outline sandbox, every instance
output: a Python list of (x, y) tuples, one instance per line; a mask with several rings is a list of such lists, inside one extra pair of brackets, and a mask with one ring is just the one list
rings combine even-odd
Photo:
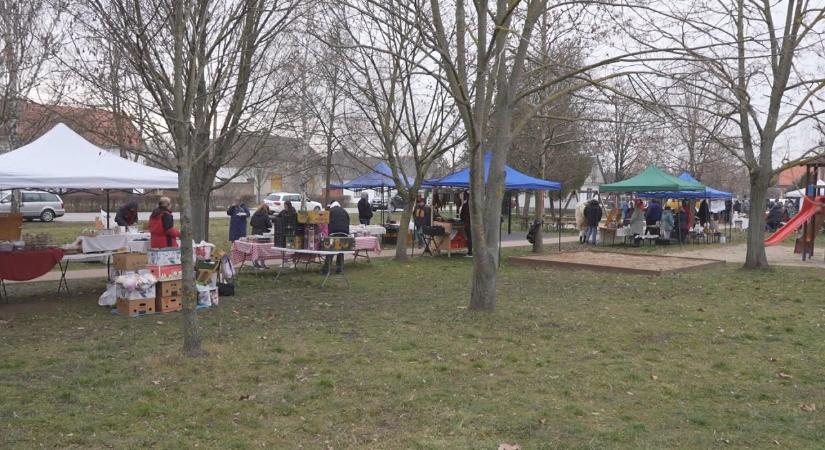
[(510, 257), (509, 262), (519, 265), (538, 267), (556, 267), (574, 269), (586, 269), (598, 271), (656, 275), (662, 275), (726, 264), (722, 260), (630, 253), (578, 251), (573, 252), (554, 254), (519, 256)]

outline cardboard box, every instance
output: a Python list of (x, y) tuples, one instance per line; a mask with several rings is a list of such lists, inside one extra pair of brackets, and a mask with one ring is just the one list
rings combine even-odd
[(309, 212), (305, 211), (297, 211), (297, 223), (301, 224), (305, 224), (309, 222)]
[(148, 265), (147, 268), (155, 277), (159, 281), (165, 281), (182, 280), (182, 267), (179, 263), (178, 265), (167, 265), (163, 266), (153, 265)]
[(154, 266), (162, 266), (179, 265), (182, 263), (181, 256), (181, 252), (179, 248), (164, 248), (162, 249), (150, 249), (147, 255), (147, 265)]
[(157, 312), (164, 313), (178, 311), (182, 309), (182, 296), (169, 296), (167, 297), (157, 297), (155, 304), (155, 308)]
[(153, 314), (155, 313), (155, 300), (130, 300), (117, 298), (116, 309), (120, 315), (128, 317), (134, 317), (142, 315)]
[(158, 282), (156, 286), (156, 298), (173, 297), (182, 295), (182, 291), (183, 285), (182, 280), (175, 280), (171, 281), (166, 281)]
[(131, 300), (152, 299), (156, 297), (156, 290), (154, 285), (142, 290), (141, 289), (129, 290), (120, 284), (116, 284), (116, 295), (118, 299)]
[(137, 253), (118, 253), (113, 255), (113, 263), (115, 270), (124, 271), (135, 271), (146, 268), (148, 261), (147, 254)]

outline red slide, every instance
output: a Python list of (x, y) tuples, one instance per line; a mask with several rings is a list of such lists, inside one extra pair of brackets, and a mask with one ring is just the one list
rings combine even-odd
[(810, 197), (806, 197), (801, 210), (788, 222), (765, 240), (765, 245), (770, 246), (780, 243), (797, 230), (807, 221), (813, 216), (821, 212), (822, 204), (825, 200), (825, 196), (818, 196), (813, 202)]

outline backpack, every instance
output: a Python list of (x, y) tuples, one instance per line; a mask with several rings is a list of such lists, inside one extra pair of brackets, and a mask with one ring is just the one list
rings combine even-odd
[(535, 242), (535, 236), (541, 226), (543, 222), (541, 220), (538, 219), (534, 220), (527, 234), (526, 240), (527, 239), (529, 243), (534, 244)]

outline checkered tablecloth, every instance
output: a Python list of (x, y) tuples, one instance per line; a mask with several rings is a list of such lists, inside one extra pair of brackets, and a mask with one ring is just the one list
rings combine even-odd
[(233, 265), (238, 266), (242, 265), (246, 261), (251, 261), (277, 259), (282, 258), (282, 252), (273, 250), (273, 243), (254, 243), (236, 240), (233, 243), (230, 256), (231, 261)]
[(375, 236), (364, 236), (362, 237), (356, 237), (354, 250), (364, 250), (372, 252), (375, 252), (376, 255), (381, 255), (381, 250), (380, 239)]

